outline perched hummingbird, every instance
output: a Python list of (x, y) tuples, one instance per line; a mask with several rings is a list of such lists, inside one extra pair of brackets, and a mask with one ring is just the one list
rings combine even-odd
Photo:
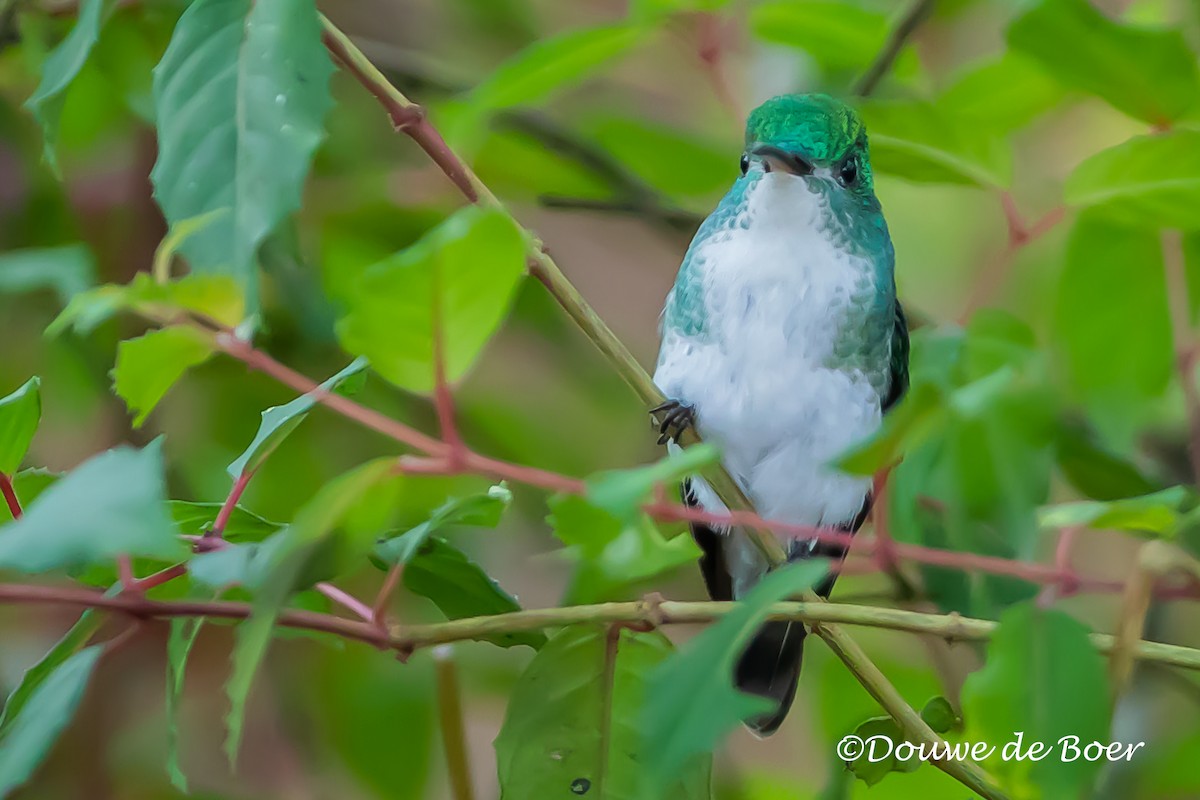
[[(721, 449), (724, 465), (764, 518), (855, 533), (871, 507), (871, 479), (842, 473), (831, 461), (871, 434), (907, 389), (909, 344), (906, 320), (896, 297), (893, 245), (874, 189), (865, 128), (854, 110), (824, 94), (776, 96), (753, 111), (748, 120), (740, 177), (702, 225), (689, 248), (665, 304), (655, 382), (669, 400), (659, 407), (661, 442), (670, 444), (689, 424)], [(795, 695), (806, 631), (803, 623), (766, 622), (735, 665), (734, 682), (740, 690), (771, 700), (774, 709), (745, 723), (760, 736), (774, 732), (786, 716)], [(694, 523), (691, 531), (702, 551), (701, 569), (709, 594), (720, 601), (743, 597), (768, 572), (765, 559), (746, 538)], [(822, 555), (842, 560), (846, 548), (790, 538), (784, 545), (791, 561)], [(692, 478), (683, 488), (686, 502), (711, 512), (726, 509), (704, 481)], [(831, 573), (815, 589), (827, 598), (836, 577)]]

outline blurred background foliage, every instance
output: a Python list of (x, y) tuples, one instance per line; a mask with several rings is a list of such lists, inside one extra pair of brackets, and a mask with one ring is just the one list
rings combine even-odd
[[(896, 246), (899, 292), (915, 321), (912, 397), (886, 434), (850, 459), (866, 472), (905, 452), (889, 491), (893, 535), (910, 542), (1031, 560), (1050, 558), (1056, 538), (1043, 527), (1046, 505), (1085, 499), (1112, 501), (1192, 482), (1178, 361), (1168, 302), (1178, 301), (1190, 327), (1200, 305), (1200, 201), (1200, 93), (1193, 47), (1200, 45), (1200, 4), (1175, 0), (940, 0), (910, 37), (862, 110), (870, 130), (877, 187)], [(880, 0), (360, 0), (321, 8), (419, 103), (515, 215), (539, 234), (580, 291), (647, 366), (655, 356), (657, 315), (692, 231), (738, 173), (742, 118), (757, 102), (784, 91), (826, 91), (846, 98), (886, 45), (909, 5)], [(147, 179), (158, 155), (152, 74), (187, 3), (153, 0), (106, 5), (94, 49), (65, 91), (40, 106), (55, 157), (43, 159), (43, 129), (26, 109), (53, 50), (75, 26), (74, 3), (0, 0), (0, 395), (40, 374), (44, 418), (25, 464), (61, 472), (122, 441), (144, 446), (163, 432), (169, 497), (220, 503), (230, 487), (226, 468), (255, 436), (260, 410), (292, 400), (294, 393), (226, 358), (195, 367), (138, 429), (109, 384), (118, 342), (142, 333), (146, 323), (117, 316), (86, 336), (42, 336), (66, 303), (84, 289), (146, 272), (167, 229)], [(181, 706), (182, 761), (197, 798), (447, 798), (430, 663), (425, 653), (405, 664), (361, 646), (291, 636), (274, 644), (250, 701), (237, 776), (219, 754), (230, 628), (213, 623), (199, 632)], [(345, 72), (334, 73), (332, 111), (299, 210), (262, 243), (260, 347), (307, 375), (324, 378), (347, 363), (335, 332), (365, 268), (412, 245), (461, 204), (453, 188)], [(535, 281), (517, 286), (512, 315), (456, 391), (465, 438), (482, 453), (579, 476), (658, 457), (641, 405)], [(810, 646), (796, 710), (776, 737), (761, 743), (739, 729), (717, 757), (718, 798), (962, 798), (965, 789), (929, 767), (868, 786), (843, 770), (831, 745), (880, 709), (823, 647)], [(164, 632), (152, 629), (104, 662), (75, 722), (22, 798), (138, 799), (179, 797), (164, 773)], [(637, 559), (573, 573), (570, 553), (552, 534), (543, 493), (513, 485), (513, 507), (496, 530), (451, 526), (443, 533), (527, 606), (638, 596), (651, 588), (677, 600), (703, 596), (696, 571), (686, 565), (648, 583), (612, 579), (638, 573)], [(1193, 676), (1144, 667), (1112, 717), (1112, 739), (1148, 741), (1143, 759), (1100, 773), (1095, 798), (1200, 797), (1200, 685)], [(287, 520), (337, 474), (394, 450), (392, 443), (319, 409), (260, 471), (242, 504), (269, 520)], [(465, 685), (472, 767), (480, 798), (498, 796), (492, 742), (531, 650), (470, 643), (456, 646)], [(941, 692), (953, 700), (984, 651), (885, 631), (855, 634), (914, 706)], [(1018, 581), (925, 567), (926, 607), (994, 619), (1038, 588)], [(0, 688), (7, 691), (75, 618), (61, 609), (0, 605)], [(1073, 555), (1080, 572), (1122, 580), (1135, 557), (1136, 536), (1091, 530)], [(425, 430), (437, 430), (431, 404), (370, 375), (357, 399)], [(1177, 603), (1151, 609), (1147, 637), (1200, 647), (1195, 609)], [(1190, 535), (1189, 500), (1176, 496), (1124, 526), (1140, 536)], [(446, 497), (487, 487), (464, 477), (404, 495), (398, 519), (415, 525)], [(1111, 630), (1119, 598), (1085, 595), (1060, 604), (1097, 630)], [(1186, 296), (1166, 280), (1159, 228), (1182, 229)], [(888, 603), (892, 584), (882, 576), (847, 576), (834, 597)], [(395, 603), (405, 621), (441, 619), (431, 602), (407, 591)], [(371, 592), (381, 573), (366, 564), (341, 584)]]

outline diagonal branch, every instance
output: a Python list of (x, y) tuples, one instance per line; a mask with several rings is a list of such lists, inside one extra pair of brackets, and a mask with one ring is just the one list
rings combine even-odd
[(935, 0), (915, 0), (889, 34), (888, 39), (872, 63), (854, 85), (852, 93), (861, 97), (866, 97), (873, 93), (880, 82), (890, 69), (905, 44), (934, 9)]

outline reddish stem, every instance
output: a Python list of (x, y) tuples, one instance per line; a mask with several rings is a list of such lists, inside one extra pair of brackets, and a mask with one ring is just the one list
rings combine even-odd
[(385, 625), (387, 608), (392, 596), (400, 584), (403, 572), (403, 564), (395, 564), (390, 568), (373, 604), (372, 610), (372, 620), (381, 627)]
[(0, 491), (3, 495), (11, 515), (14, 520), (20, 519), (23, 515), (23, 511), (13, 485), (11, 477), (5, 473), (0, 473)]
[(133, 585), (134, 589), (140, 592), (144, 592), (182, 576), (187, 573), (187, 566), (184, 564), (176, 564), (144, 578), (135, 581)]
[(235, 480), (227, 497), (219, 510), (212, 528), (207, 535), (212, 538), (222, 538), (231, 516), (238, 503), (254, 474), (254, 470), (244, 470)]
[(374, 622), (375, 618), (371, 608), (364, 603), (343, 590), (327, 582), (317, 583), (315, 588), (323, 595), (346, 608), (367, 622)]
[(138, 582), (134, 574), (131, 557), (128, 555), (118, 555), (117, 562), (119, 579), (124, 591), (138, 591)]

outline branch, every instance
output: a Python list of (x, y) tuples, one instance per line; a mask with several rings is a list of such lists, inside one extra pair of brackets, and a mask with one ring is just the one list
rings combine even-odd
[(905, 44), (932, 11), (936, 0), (915, 0), (891, 32), (884, 46), (873, 62), (855, 83), (851, 93), (861, 97), (866, 97), (873, 93), (882, 79), (890, 69)]
[(0, 472), (0, 491), (3, 495), (11, 515), (14, 520), (18, 520), (22, 517), (23, 513), (19, 500), (15, 492), (11, 477), (8, 474)]
[(1190, 319), (1188, 284), (1181, 234), (1177, 231), (1162, 231), (1161, 241), (1168, 307), (1180, 384), (1184, 395), (1189, 432), (1188, 446), (1193, 482), (1200, 482), (1200, 394), (1197, 389), (1195, 370), (1200, 351), (1197, 347)]

